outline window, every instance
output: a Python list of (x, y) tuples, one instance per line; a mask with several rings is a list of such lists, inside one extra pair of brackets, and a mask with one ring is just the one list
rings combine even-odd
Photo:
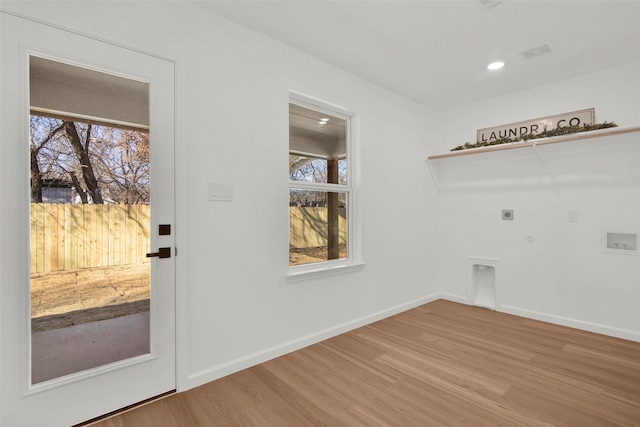
[(289, 253), (290, 277), (312, 271), (316, 273), (322, 269), (333, 271), (354, 264), (356, 254), (353, 227), (353, 208), (354, 204), (352, 146), (352, 118), (347, 112), (316, 101), (311, 102), (302, 97), (292, 97), (289, 106)]

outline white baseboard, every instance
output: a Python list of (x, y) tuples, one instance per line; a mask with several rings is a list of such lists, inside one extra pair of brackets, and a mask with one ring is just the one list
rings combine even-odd
[(640, 342), (640, 333), (634, 331), (578, 320), (520, 308), (502, 304), (500, 312), (511, 314), (527, 318), (564, 326), (614, 337), (633, 341)]
[[(204, 384), (308, 346), (405, 311), (440, 299), (469, 305), (467, 297), (441, 292), (380, 311), (288, 342), (235, 359), (189, 375), (181, 392)], [(502, 305), (498, 311), (523, 317), (610, 336), (633, 341), (640, 342), (640, 333), (636, 332), (563, 317), (506, 305)]]
[[(515, 315), (526, 318), (564, 326), (614, 337), (633, 341), (640, 342), (640, 332), (633, 331), (574, 319), (516, 307), (503, 304), (497, 310), (497, 311)], [(438, 297), (450, 301), (470, 305), (467, 297), (440, 292)]]
[(285, 343), (238, 358), (189, 375), (182, 391), (205, 384), (231, 374), (292, 352), (352, 330), (436, 300), (441, 298), (440, 294), (436, 293), (365, 316)]
[(468, 302), (468, 298), (465, 296), (461, 296), (444, 292), (440, 292), (438, 295), (439, 299), (443, 299), (449, 301), (455, 302), (463, 304), (470, 305)]

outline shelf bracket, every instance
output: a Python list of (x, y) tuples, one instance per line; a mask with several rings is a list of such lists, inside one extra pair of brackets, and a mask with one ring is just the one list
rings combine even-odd
[(542, 174), (548, 174), (547, 162), (545, 150), (537, 144), (534, 141), (532, 145), (537, 155), (539, 168), (539, 172)]
[(430, 172), (436, 189), (439, 193), (439, 190), (440, 192), (438, 175), (435, 169), (434, 161), (427, 159), (426, 162), (428, 166)]

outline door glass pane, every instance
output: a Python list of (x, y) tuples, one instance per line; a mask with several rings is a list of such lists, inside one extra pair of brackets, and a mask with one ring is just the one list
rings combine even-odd
[(30, 57), (30, 182), (31, 356), (33, 384), (147, 353), (150, 349), (150, 264), (146, 255), (150, 248), (150, 195), (148, 112), (148, 84), (38, 57)]

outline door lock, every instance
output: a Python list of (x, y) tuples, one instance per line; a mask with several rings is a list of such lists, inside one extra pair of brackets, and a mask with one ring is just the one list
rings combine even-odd
[(147, 257), (169, 258), (171, 257), (171, 247), (163, 247), (158, 249), (158, 252), (151, 253), (147, 253), (146, 256)]

